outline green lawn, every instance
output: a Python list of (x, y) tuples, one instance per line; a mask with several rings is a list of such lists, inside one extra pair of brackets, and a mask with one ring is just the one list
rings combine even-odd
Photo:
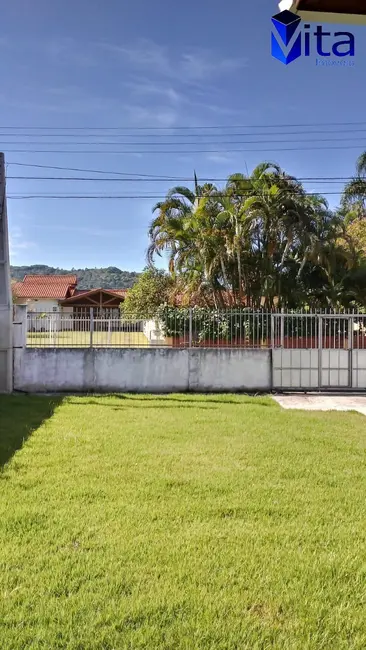
[(283, 411), (269, 399), (234, 396), (129, 396), (101, 397), (0, 397), (0, 493), (0, 650), (246, 650), (364, 650), (366, 646), (366, 419), (360, 415), (345, 413), (310, 413)]

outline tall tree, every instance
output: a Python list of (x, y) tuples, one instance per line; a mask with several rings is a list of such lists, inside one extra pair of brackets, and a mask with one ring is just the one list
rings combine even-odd
[(346, 186), (343, 193), (342, 202), (342, 206), (348, 213), (348, 220), (361, 219), (366, 218), (366, 151), (358, 159), (356, 165), (356, 175)]
[[(350, 282), (356, 270), (358, 286), (357, 296), (362, 298), (362, 250), (346, 227), (356, 207), (359, 211), (360, 189), (358, 184), (357, 203), (347, 203), (347, 193), (351, 192), (351, 184), (347, 187), (340, 212), (332, 214), (324, 197), (307, 193), (299, 181), (285, 172), (276, 164), (265, 162), (257, 166), (250, 175), (232, 174), (222, 190), (210, 185), (199, 186), (195, 176), (194, 190), (180, 187), (171, 189), (165, 200), (154, 207), (156, 215), (151, 226), (148, 259), (150, 264), (156, 254), (168, 252), (170, 272), (179, 279), (179, 285), (186, 294), (198, 296), (201, 302), (217, 306), (232, 305), (295, 307), (301, 305), (320, 306), (338, 306), (351, 300)], [(366, 184), (366, 156), (358, 162), (358, 177)]]
[(151, 319), (155, 317), (158, 307), (162, 304), (168, 301), (173, 284), (171, 277), (163, 270), (160, 270), (153, 267), (148, 267), (140, 275), (138, 280), (133, 287), (127, 294), (124, 303), (121, 304), (121, 312), (125, 318), (140, 319)]

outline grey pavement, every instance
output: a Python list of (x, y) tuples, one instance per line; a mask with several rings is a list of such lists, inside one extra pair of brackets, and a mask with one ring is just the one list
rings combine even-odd
[(286, 395), (279, 395), (273, 396), (273, 399), (285, 409), (311, 410), (314, 411), (356, 411), (366, 416), (366, 395), (348, 395), (300, 394), (290, 394)]

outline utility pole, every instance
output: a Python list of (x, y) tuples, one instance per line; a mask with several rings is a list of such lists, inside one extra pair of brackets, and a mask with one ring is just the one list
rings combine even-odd
[(11, 284), (10, 277), (9, 244), (6, 194), (5, 161), (4, 154), (0, 152), (0, 393), (7, 393), (12, 392), (13, 386), (13, 322)]

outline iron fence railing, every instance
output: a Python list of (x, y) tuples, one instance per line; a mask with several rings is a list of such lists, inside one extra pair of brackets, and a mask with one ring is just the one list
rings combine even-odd
[(337, 313), (333, 312), (303, 312), (257, 311), (242, 309), (170, 308), (159, 309), (155, 319), (137, 320), (122, 318), (95, 317), (92, 308), (88, 316), (61, 312), (27, 312), (27, 347), (96, 347), (121, 347), (130, 348), (155, 346), (177, 348), (236, 348), (259, 349), (263, 348), (316, 349), (320, 347), (328, 349), (366, 349), (366, 315), (352, 312)]
[(144, 347), (149, 345), (148, 339), (144, 333), (144, 321), (138, 320), (123, 320), (119, 318), (95, 318), (92, 313), (88, 316), (81, 316), (71, 314), (53, 313), (33, 313), (27, 314), (27, 337), (26, 341), (28, 347), (67, 347), (71, 348), (82, 347)]

